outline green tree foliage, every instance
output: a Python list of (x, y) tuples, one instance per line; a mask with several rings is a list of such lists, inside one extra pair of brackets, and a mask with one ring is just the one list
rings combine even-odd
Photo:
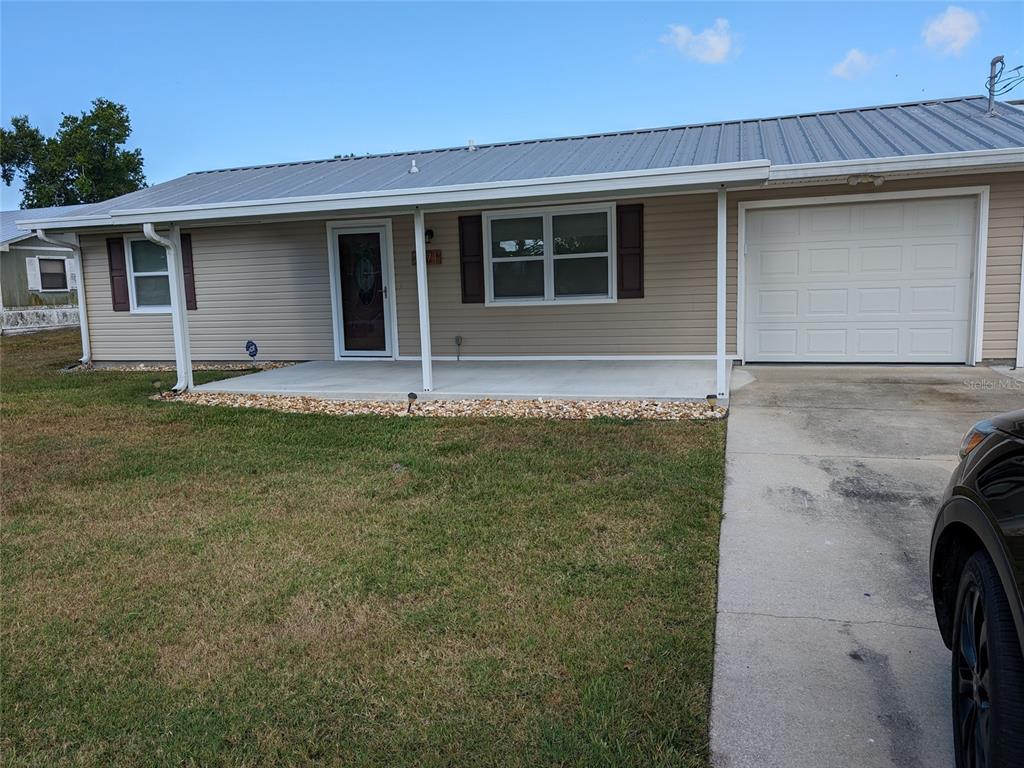
[(54, 136), (48, 138), (23, 115), (11, 118), (11, 128), (0, 127), (0, 177), (9, 187), (18, 177), (23, 185), (22, 207), (29, 208), (99, 202), (146, 187), (141, 150), (123, 148), (131, 133), (130, 117), (124, 105), (100, 98), (93, 101), (91, 110), (80, 115), (64, 115)]

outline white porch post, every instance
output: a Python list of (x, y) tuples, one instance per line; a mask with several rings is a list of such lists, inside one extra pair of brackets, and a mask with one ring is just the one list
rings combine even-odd
[(716, 271), (717, 283), (716, 318), (716, 390), (719, 398), (725, 397), (727, 393), (726, 328), (727, 268), (727, 194), (724, 187), (718, 190), (717, 197), (717, 267)]
[[(50, 236), (41, 229), (36, 231), (36, 237), (42, 241), (59, 246), (64, 246), (72, 251), (74, 267), (77, 281), (76, 290), (78, 301), (82, 355), (80, 362), (84, 365), (88, 365), (91, 361), (91, 344), (89, 332), (86, 298), (86, 292), (84, 282), (84, 266), (81, 249), (78, 239), (77, 234), (64, 235), (64, 240), (59, 236)], [(2, 301), (0, 301), (0, 309), (2, 309)]]
[(185, 292), (184, 277), (181, 259), (180, 230), (178, 225), (172, 225), (169, 239), (158, 235), (152, 223), (144, 223), (143, 228), (144, 235), (148, 240), (164, 247), (167, 255), (168, 273), (170, 286), (171, 315), (175, 352), (175, 359), (178, 379), (174, 387), (175, 391), (183, 391), (193, 388), (192, 364)]
[(433, 390), (432, 375), (431, 342), (426, 255), (426, 242), (424, 214), (421, 208), (417, 207), (414, 213), (414, 226), (420, 335), (420, 347), (422, 371), (422, 385), (424, 393)]

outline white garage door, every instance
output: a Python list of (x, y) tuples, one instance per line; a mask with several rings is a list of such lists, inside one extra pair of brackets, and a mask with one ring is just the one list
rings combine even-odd
[(745, 360), (754, 361), (889, 362), (966, 362), (972, 302), (976, 207), (975, 198), (932, 199), (748, 210), (746, 216)]

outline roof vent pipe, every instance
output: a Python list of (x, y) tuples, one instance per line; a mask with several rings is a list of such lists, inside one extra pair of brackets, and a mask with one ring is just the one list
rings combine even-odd
[(419, 172), (415, 159), (414, 158), (411, 162), (411, 166), (408, 172), (411, 174), (414, 174)]
[(988, 107), (987, 112), (988, 116), (995, 116), (994, 105), (995, 94), (998, 77), (1004, 65), (1004, 58), (1001, 54), (991, 59), (990, 66), (990, 76), (986, 84), (988, 92)]
[(475, 142), (472, 138), (468, 140), (468, 151), (473, 152), (475, 152), (477, 149)]

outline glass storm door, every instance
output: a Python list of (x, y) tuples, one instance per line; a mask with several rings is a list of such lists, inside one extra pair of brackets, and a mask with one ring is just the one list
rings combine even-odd
[(383, 277), (382, 252), (382, 238), (380, 232), (338, 233), (338, 249), (344, 351), (356, 351), (379, 352), (387, 350), (386, 327), (386, 295)]

